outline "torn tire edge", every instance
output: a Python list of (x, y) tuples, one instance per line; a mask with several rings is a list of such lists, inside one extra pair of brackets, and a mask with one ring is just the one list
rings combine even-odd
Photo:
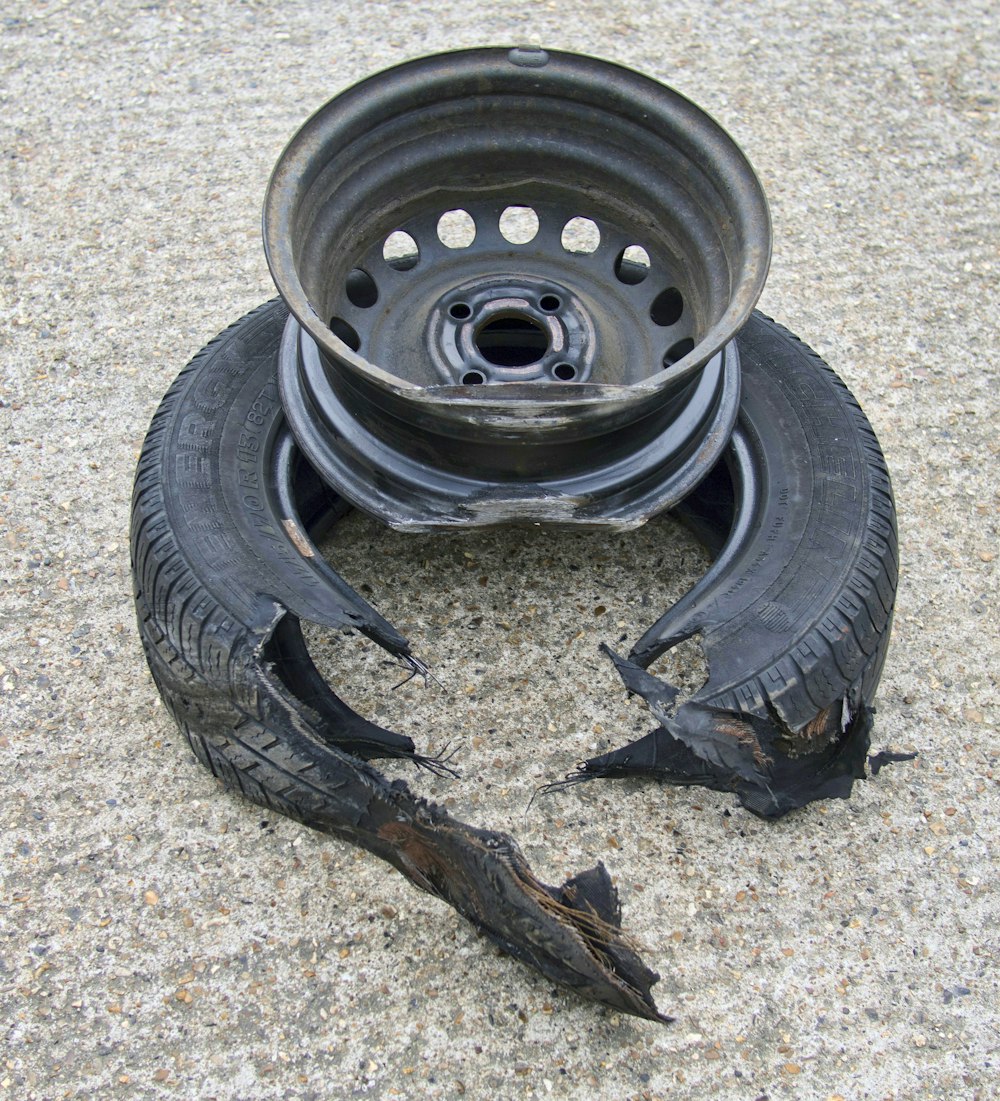
[(299, 459), (275, 395), (274, 354), (288, 311), (271, 302), (233, 325), (199, 353), (170, 388), (153, 419), (139, 460), (133, 496), (131, 542), (134, 595), (140, 636), (155, 685), (198, 760), (228, 787), (261, 805), (386, 859), (417, 887), (446, 901), (505, 951), (584, 997), (648, 1020), (666, 1022), (649, 993), (659, 976), (643, 963), (623, 930), (617, 892), (601, 864), (555, 888), (536, 878), (512, 837), (466, 824), (413, 793), (403, 780), (390, 782), (366, 762), (390, 756), (439, 770), (441, 762), (418, 755), (411, 740), (368, 721), (340, 700), (317, 672), (301, 638), (300, 614), (335, 628), (359, 630), (418, 673), (422, 668), (403, 637), (335, 573), (309, 541), (310, 520), (345, 512)]
[[(760, 817), (775, 818), (815, 800), (850, 797), (855, 779), (864, 779), (873, 723), (872, 702), (889, 642), (898, 571), (895, 511), (888, 472), (874, 432), (848, 388), (814, 352), (782, 327), (757, 313), (738, 338), (743, 369), (743, 402), (725, 460), (678, 513), (717, 553), (705, 576), (640, 638), (626, 659), (604, 646), (629, 692), (642, 697), (660, 726), (641, 739), (583, 762), (577, 772), (549, 790), (591, 779), (636, 776), (736, 793), (744, 807)], [(673, 646), (700, 633), (710, 676), (693, 698), (675, 709), (678, 690), (646, 669)], [(870, 758), (872, 776), (886, 764), (916, 755), (884, 752)]]

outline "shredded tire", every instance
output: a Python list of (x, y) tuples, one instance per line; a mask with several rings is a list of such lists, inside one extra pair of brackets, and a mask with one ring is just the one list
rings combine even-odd
[[(135, 601), (142, 644), (157, 688), (196, 756), (225, 786), (268, 808), (377, 853), (421, 888), (444, 899), (508, 952), (585, 997), (641, 1017), (664, 1021), (649, 992), (656, 980), (622, 932), (618, 896), (601, 864), (553, 888), (536, 879), (511, 837), (461, 823), (411, 792), (403, 781), (388, 782), (367, 762), (394, 756), (442, 772), (447, 763), (420, 755), (410, 739), (368, 722), (337, 697), (315, 669), (303, 642), (300, 619), (364, 633), (416, 674), (426, 672), (401, 635), (324, 562), (312, 539), (346, 510), (300, 456), (285, 421), (277, 390), (276, 357), (288, 311), (275, 301), (259, 308), (215, 339), (183, 370), (155, 414), (139, 460), (133, 500), (131, 540)], [(726, 459), (680, 512), (718, 555), (706, 577), (639, 640), (627, 659), (612, 654), (627, 687), (644, 697), (661, 726), (641, 742), (588, 762), (574, 779), (641, 774), (735, 791), (753, 812), (773, 817), (812, 799), (844, 794), (863, 769), (871, 722), (870, 702), (885, 654), (896, 582), (895, 523), (887, 473), (870, 428), (842, 382), (790, 334), (758, 314), (738, 338), (745, 379), (740, 420)], [(700, 631), (711, 675), (695, 698), (673, 711), (674, 690), (645, 671), (659, 653)]]
[[(660, 725), (643, 739), (585, 762), (577, 773), (555, 787), (590, 779), (644, 775), (664, 781), (735, 791), (743, 805), (761, 817), (777, 817), (817, 799), (849, 796), (855, 779), (864, 779), (872, 725), (872, 701), (888, 647), (898, 574), (898, 552), (894, 502), (888, 472), (874, 432), (852, 393), (819, 356), (783, 327), (757, 313), (738, 335), (743, 385), (740, 414), (725, 460), (678, 511), (718, 555), (706, 575), (635, 643), (627, 659), (608, 651), (629, 691), (643, 698)], [(699, 693), (675, 711), (676, 689), (645, 671), (665, 650), (699, 633), (710, 673)]]

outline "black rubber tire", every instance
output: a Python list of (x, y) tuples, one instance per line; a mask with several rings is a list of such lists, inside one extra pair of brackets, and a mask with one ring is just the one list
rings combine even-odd
[[(744, 507), (753, 528), (726, 569), (728, 593), (718, 593), (718, 580), (707, 576), (636, 643), (631, 656), (644, 666), (671, 643), (701, 631), (716, 657), (709, 682), (698, 697), (721, 708), (757, 714), (766, 702), (796, 731), (827, 706), (838, 690), (861, 682), (863, 697), (869, 699), (880, 674), (888, 642), (898, 574), (898, 551), (894, 501), (887, 467), (871, 425), (848, 388), (819, 356), (788, 330), (757, 312), (739, 334), (742, 381), (741, 410), (729, 463), (739, 494), (750, 499)], [(732, 492), (705, 482), (681, 509), (687, 513), (712, 506), (712, 494), (721, 495), (721, 508), (708, 520), (710, 544), (726, 519)], [(740, 441), (747, 454), (741, 464), (732, 452)]]
[[(198, 759), (226, 784), (259, 804), (373, 850), (424, 889), (440, 895), (512, 953), (580, 992), (641, 1016), (656, 1016), (648, 989), (654, 978), (621, 947), (600, 943), (599, 964), (580, 948), (579, 929), (563, 943), (551, 931), (552, 914), (540, 914), (545, 935), (526, 934), (525, 895), (517, 895), (509, 923), (497, 892), (514, 895), (533, 879), (510, 838), (465, 826), (411, 795), (404, 783), (387, 784), (365, 761), (379, 757), (404, 757), (434, 768), (406, 738), (381, 729), (351, 711), (324, 683), (306, 651), (298, 619), (358, 629), (417, 670), (406, 641), (319, 557), (307, 529), (343, 508), (297, 455), (277, 398), (276, 355), (287, 312), (277, 301), (261, 307), (216, 338), (181, 372), (153, 419), (137, 468), (131, 528), (132, 563), (139, 632), (156, 686)], [(701, 630), (712, 674), (695, 701), (705, 709), (779, 723), (782, 736), (817, 741), (816, 716), (832, 739), (846, 715), (865, 714), (884, 659), (896, 580), (896, 542), (892, 500), (881, 452), (856, 401), (818, 357), (778, 325), (756, 314), (737, 340), (745, 369), (742, 411), (726, 474), (712, 474), (684, 507), (688, 520), (720, 554), (717, 568), (649, 631), (626, 662), (639, 671), (667, 647)], [(456, 864), (501, 861), (486, 874), (465, 874), (461, 884), (413, 862), (416, 849), (391, 839), (402, 823), (442, 848)], [(592, 892), (603, 935), (614, 939), (618, 910), (604, 882)], [(559, 923), (573, 908), (579, 882), (561, 897)], [(749, 526), (737, 541), (725, 537), (734, 513)], [(823, 541), (833, 519), (842, 543), (835, 554)], [(746, 803), (759, 814), (781, 813), (807, 798), (774, 808)], [(679, 780), (741, 789), (714, 776)]]
[[(399, 755), (423, 763), (410, 740), (382, 730), (354, 713), (330, 691), (309, 658), (299, 626), (300, 614), (333, 627), (360, 629), (404, 662), (410, 654), (406, 641), (321, 560), (306, 533), (341, 516), (349, 508), (325, 487), (293, 450), (278, 400), (274, 360), (288, 310), (275, 300), (256, 309), (219, 335), (197, 354), (172, 385), (153, 418), (138, 462), (132, 503), (131, 550), (134, 593), (140, 637), (156, 687), (198, 759), (228, 786), (262, 805), (316, 826), (312, 808), (324, 802), (321, 759), (330, 771), (326, 781), (335, 786), (343, 759), (324, 752), (334, 746), (361, 760)], [(259, 665), (276, 674), (276, 694), (303, 714), (291, 719), (247, 673)], [(294, 466), (299, 500), (291, 508), (273, 482), (284, 451), (284, 463)], [(312, 738), (295, 736), (311, 727)], [(292, 747), (302, 740), (302, 755)]]
[[(851, 392), (818, 355), (782, 326), (756, 313), (738, 336), (742, 374), (741, 410), (724, 465), (717, 468), (677, 510), (718, 556), (706, 575), (636, 643), (626, 661), (611, 654), (629, 689), (645, 699), (662, 726), (646, 738), (583, 764), (583, 777), (645, 775), (672, 782), (736, 791), (745, 807), (764, 817), (776, 817), (818, 798), (847, 797), (855, 779), (864, 778), (872, 721), (871, 703), (888, 647), (898, 571), (895, 511), (888, 470), (872, 428)], [(666, 649), (698, 633), (710, 671), (706, 685), (674, 713), (675, 690), (643, 671)]]
[(322, 680), (304, 645), (298, 617), (362, 631), (419, 674), (406, 642), (322, 560), (308, 534), (309, 524), (336, 516), (340, 506), (298, 458), (276, 395), (276, 354), (288, 310), (272, 302), (235, 324), (195, 357), (168, 392), (153, 419), (138, 464), (132, 508), (131, 549), (138, 625), (147, 660), (159, 692), (198, 759), (223, 783), (256, 803), (363, 847), (391, 863), (418, 887), (447, 901), (504, 950), (586, 997), (643, 1018), (664, 1021), (649, 993), (658, 976), (645, 966), (621, 933), (618, 894), (601, 864), (553, 888), (536, 878), (511, 837), (464, 824), (413, 794), (403, 780), (389, 782), (364, 762), (379, 757), (405, 758), (438, 771), (448, 766), (416, 754), (411, 740), (380, 728), (353, 712)]
[[(738, 338), (743, 374), (740, 426), (757, 485), (736, 490), (756, 500), (751, 531), (724, 571), (727, 592), (709, 575), (659, 620), (634, 647), (630, 659), (643, 668), (670, 646), (700, 631), (712, 674), (696, 699), (719, 709), (764, 717), (775, 712), (793, 733), (802, 731), (840, 700), (851, 697), (855, 711), (871, 699), (884, 661), (897, 577), (895, 509), (885, 463), (868, 421), (847, 388), (818, 356), (784, 328), (756, 313)], [(286, 774), (286, 749), (279, 743), (248, 772), (238, 764), (250, 759), (236, 744), (207, 743), (196, 720), (206, 709), (245, 722), (232, 681), (233, 653), (245, 646), (261, 647), (264, 628), (287, 608), (280, 632), (284, 679), (292, 676), (302, 701), (321, 714), (325, 738), (360, 756), (415, 755), (407, 738), (383, 745), (386, 732), (370, 729), (323, 686), (302, 644), (296, 616), (363, 630), (396, 656), (408, 656), (407, 642), (327, 568), (353, 605), (341, 616), (310, 588), (299, 594), (275, 578), (268, 554), (289, 552), (267, 537), (263, 546), (247, 547), (251, 532), (234, 489), (243, 476), (232, 450), (233, 428), (253, 417), (259, 436), (274, 436), (284, 428), (274, 377), (276, 353), (287, 312), (278, 301), (260, 307), (212, 341), (180, 374), (154, 417), (138, 464), (132, 522), (132, 560), (140, 633), (157, 686), (200, 760), (222, 779), (257, 801), (302, 819), (308, 812), (294, 801), (294, 778)], [(732, 513), (732, 481), (717, 470), (679, 510), (715, 552), (724, 547)], [(343, 506), (304, 465), (298, 485), (304, 526)], [(794, 503), (798, 529), (790, 530), (781, 515)], [(264, 500), (262, 515), (281, 533), (281, 523)], [(263, 414), (254, 411), (262, 392), (275, 395)], [(375, 740), (363, 752), (366, 732)]]

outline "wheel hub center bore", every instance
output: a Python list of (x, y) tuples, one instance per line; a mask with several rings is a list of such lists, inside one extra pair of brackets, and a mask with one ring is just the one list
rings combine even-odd
[(521, 275), (515, 279), (508, 277), (478, 278), (445, 293), (430, 314), (427, 333), (428, 352), (443, 383), (475, 385), (486, 383), (544, 381), (567, 382), (587, 381), (591, 374), (594, 355), (594, 325), (582, 301), (565, 286), (551, 279), (535, 279)]
[(545, 329), (524, 313), (513, 312), (493, 319), (479, 327), (475, 334), (474, 341), (477, 350), (493, 365), (502, 367), (521, 368), (533, 366), (541, 360), (548, 348), (549, 340)]

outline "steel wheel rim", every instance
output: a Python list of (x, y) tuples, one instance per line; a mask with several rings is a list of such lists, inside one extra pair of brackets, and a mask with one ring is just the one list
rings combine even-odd
[[(276, 166), (265, 203), (264, 236), (271, 272), (294, 317), (281, 368), (282, 390), (294, 431), (314, 466), (356, 503), (399, 527), (526, 520), (632, 525), (665, 508), (692, 488), (691, 455), (706, 472), (731, 432), (739, 394), (734, 350), (721, 355), (761, 293), (770, 251), (770, 226), (763, 192), (745, 157), (714, 121), (674, 91), (617, 65), (575, 55), (495, 48), (438, 55), (410, 62), (363, 81), (320, 109), (294, 137)], [(502, 508), (468, 507), (469, 493), (460, 491), (451, 511), (430, 505), (403, 467), (414, 462), (443, 479), (438, 496), (469, 477), (480, 485), (473, 498), (503, 500)], [(632, 490), (607, 471), (636, 454)], [(672, 438), (654, 466), (640, 456), (664, 434)], [(510, 223), (511, 207), (538, 222), (534, 234)], [(349, 449), (343, 444), (345, 415), (363, 426)], [(389, 484), (391, 503), (372, 508), (373, 488)], [(717, 384), (709, 394), (698, 381), (708, 368)]]

